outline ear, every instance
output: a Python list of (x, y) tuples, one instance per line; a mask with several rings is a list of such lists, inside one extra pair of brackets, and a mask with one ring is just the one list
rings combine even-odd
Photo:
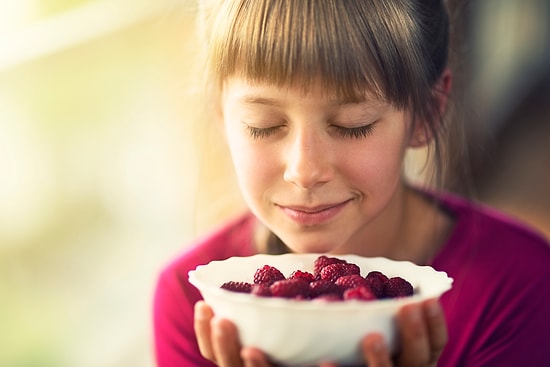
[(447, 108), (448, 98), (452, 85), (452, 75), (450, 69), (446, 68), (442, 73), (440, 77), (433, 87), (432, 90), (432, 105), (430, 118), (433, 120), (433, 129), (430, 129), (430, 125), (429, 122), (422, 118), (417, 120), (414, 126), (409, 143), (409, 147), (414, 148), (422, 147), (430, 143), (432, 139), (441, 125), (442, 120)]

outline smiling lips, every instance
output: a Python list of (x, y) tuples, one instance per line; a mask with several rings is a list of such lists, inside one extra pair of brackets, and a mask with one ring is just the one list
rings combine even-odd
[(307, 226), (320, 225), (334, 218), (351, 200), (347, 200), (336, 204), (323, 205), (314, 207), (292, 206), (279, 206), (285, 215), (298, 224)]

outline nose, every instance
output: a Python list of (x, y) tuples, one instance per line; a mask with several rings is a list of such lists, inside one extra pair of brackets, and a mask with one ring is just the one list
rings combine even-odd
[(317, 185), (325, 183), (329, 181), (333, 178), (334, 172), (330, 159), (330, 146), (329, 142), (324, 142), (320, 133), (302, 131), (295, 134), (289, 141), (286, 157), (286, 165), (284, 175), (284, 180), (305, 189), (310, 189)]

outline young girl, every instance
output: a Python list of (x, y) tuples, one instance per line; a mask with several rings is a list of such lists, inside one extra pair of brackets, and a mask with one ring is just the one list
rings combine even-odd
[(447, 67), (448, 19), (442, 0), (349, 0), (345, 1), (267, 0), (218, 0), (211, 14), (208, 50), (210, 74), (219, 117), (223, 125), (241, 191), (250, 211), (200, 240), (165, 268), (160, 276), (154, 303), (154, 324), (158, 366), (271, 366), (261, 350), (240, 347), (234, 324), (216, 317), (187, 279), (187, 272), (210, 261), (259, 253), (303, 252), (381, 256), (431, 266), (454, 277), (454, 287), (439, 299), (403, 307), (397, 318), (401, 349), (391, 357), (380, 335), (365, 335), (362, 345), (365, 363), (371, 366), (550, 366), (546, 335), (550, 325), (547, 309), (550, 302), (550, 246), (533, 232), (489, 209), (451, 195), (408, 183), (403, 173), (407, 149), (429, 146), (438, 168), (443, 166), (444, 115), (451, 86), (451, 73)]

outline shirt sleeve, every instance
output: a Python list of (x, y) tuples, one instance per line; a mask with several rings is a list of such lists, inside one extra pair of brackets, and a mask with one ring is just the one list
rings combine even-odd
[(156, 362), (158, 367), (179, 367), (186, 366), (211, 367), (215, 365), (201, 356), (193, 329), (194, 305), (200, 298), (200, 294), (187, 280), (187, 275), (183, 276), (169, 267), (160, 274), (156, 287), (153, 305), (153, 320), (155, 351)]

